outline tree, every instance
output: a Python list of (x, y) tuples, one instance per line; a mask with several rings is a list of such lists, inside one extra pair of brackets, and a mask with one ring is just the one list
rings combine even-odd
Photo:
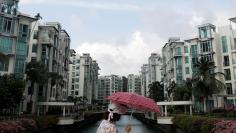
[[(48, 74), (46, 66), (40, 62), (39, 62), (32, 61), (28, 63), (26, 67), (27, 80), (30, 80), (31, 81), (30, 94), (31, 95), (30, 102), (31, 102), (30, 106), (33, 106), (32, 105), (32, 96), (34, 93), (34, 89), (36, 88), (37, 90), (39, 84), (40, 85), (45, 85), (43, 84), (47, 83), (48, 79)], [(31, 108), (33, 107), (29, 107)]]
[(23, 80), (16, 79), (14, 75), (2, 75), (4, 76), (0, 76), (0, 110), (3, 114), (3, 111), (9, 111), (11, 112), (15, 110), (19, 105), (22, 100), (23, 94), (25, 83)]
[(160, 101), (164, 101), (164, 87), (162, 83), (157, 81), (155, 82), (153, 82), (153, 83), (149, 85), (149, 97), (153, 99), (153, 100), (157, 102)]
[(222, 90), (225, 89), (225, 84), (220, 81), (220, 80), (215, 77), (218, 75), (225, 75), (222, 73), (218, 72), (214, 72), (215, 67), (214, 62), (204, 59), (204, 57), (200, 57), (200, 58), (196, 65), (195, 65), (198, 69), (197, 74), (193, 76), (194, 86), (194, 91), (193, 89), (194, 97), (199, 100), (201, 101), (199, 102), (203, 102), (204, 106), (204, 112), (206, 112), (207, 108), (206, 102), (207, 103), (208, 101), (208, 97), (212, 96), (212, 94), (218, 93)]
[(169, 86), (168, 87), (168, 91), (167, 89), (168, 95), (168, 99), (169, 101), (173, 101), (173, 96), (175, 92), (176, 88), (176, 84), (173, 80)]
[(190, 79), (187, 79), (184, 83), (183, 85), (178, 85), (175, 87), (175, 91), (173, 95), (173, 100), (176, 101), (189, 101), (192, 97), (192, 84)]
[[(59, 84), (61, 88), (63, 83), (63, 81), (62, 83), (63, 77), (57, 73), (53, 72), (51, 72), (50, 71), (49, 76), (51, 80), (51, 91), (54, 85), (55, 87), (55, 84), (57, 89), (58, 89), (59, 85), (58, 87)], [(56, 90), (57, 92), (56, 91), (57, 95), (56, 93), (56, 98), (58, 101), (58, 92), (59, 94), (58, 90)]]
[(82, 105), (83, 109), (85, 109), (85, 107), (88, 101), (89, 100), (85, 97), (79, 96), (81, 97), (78, 97), (79, 106), (80, 105)]

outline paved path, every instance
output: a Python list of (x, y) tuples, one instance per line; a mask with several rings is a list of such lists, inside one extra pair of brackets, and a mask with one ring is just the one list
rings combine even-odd
[[(162, 133), (159, 131), (154, 131), (154, 129), (150, 129), (152, 128), (146, 126), (142, 123), (136, 119), (134, 118), (132, 118), (130, 122), (130, 123), (132, 126), (132, 132), (130, 133)], [(124, 128), (127, 123), (129, 120), (129, 116), (126, 115), (121, 117), (120, 121), (117, 122), (117, 125), (116, 123), (119, 133), (124, 133)], [(96, 129), (98, 128), (100, 121), (92, 125), (91, 126), (77, 132), (78, 133), (96, 133)]]

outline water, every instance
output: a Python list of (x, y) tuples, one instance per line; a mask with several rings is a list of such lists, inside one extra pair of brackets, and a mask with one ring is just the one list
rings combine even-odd
[[(131, 133), (158, 133), (156, 132), (161, 133), (158, 131), (154, 131), (156, 130), (149, 128), (151, 127), (148, 127), (142, 123), (138, 120), (134, 118), (133, 117), (130, 121), (130, 122), (132, 129)], [(119, 133), (124, 133), (124, 129), (127, 124), (129, 121), (130, 116), (126, 115), (123, 115), (121, 118), (116, 124)], [(98, 122), (92, 125), (77, 132), (78, 133), (96, 133), (96, 131), (101, 121)]]

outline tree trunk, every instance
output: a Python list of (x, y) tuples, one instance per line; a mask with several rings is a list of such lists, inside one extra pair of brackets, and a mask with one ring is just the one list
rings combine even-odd
[(207, 98), (205, 96), (203, 99), (204, 108), (204, 112), (207, 112), (207, 104), (206, 101), (207, 103)]

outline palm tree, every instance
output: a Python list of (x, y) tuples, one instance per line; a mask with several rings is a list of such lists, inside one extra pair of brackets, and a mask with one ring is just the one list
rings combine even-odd
[(34, 88), (38, 89), (38, 85), (45, 85), (43, 84), (47, 83), (48, 79), (48, 75), (47, 70), (45, 66), (45, 65), (40, 62), (38, 62), (32, 61), (34, 62), (29, 62), (26, 67), (27, 80), (31, 81), (31, 85), (30, 89), (31, 87), (30, 95), (31, 95), (30, 99), (31, 105), (30, 105), (31, 107), (29, 108), (32, 108), (32, 96), (34, 93)]
[(183, 85), (178, 85), (175, 87), (175, 91), (173, 95), (173, 100), (176, 101), (189, 101), (192, 97), (192, 87), (191, 80), (189, 79), (187, 79), (184, 83)]
[(206, 104), (208, 101), (208, 97), (211, 96), (212, 96), (212, 94), (218, 93), (222, 90), (225, 89), (225, 84), (220, 81), (220, 80), (215, 77), (218, 75), (225, 75), (222, 73), (218, 72), (214, 72), (215, 67), (214, 62), (204, 59), (204, 57), (200, 57), (200, 58), (196, 66), (198, 69), (197, 75), (193, 76), (194, 85), (194, 89), (193, 92), (195, 97), (202, 102), (203, 102), (204, 106), (204, 112), (208, 111), (207, 110), (207, 106)]
[(175, 92), (176, 88), (176, 84), (173, 80), (169, 86), (167, 92), (168, 90), (168, 98), (166, 98), (170, 101), (173, 101), (173, 96)]
[[(53, 72), (51, 72), (50, 71), (49, 76), (51, 80), (51, 91), (54, 85), (55, 86), (56, 84), (56, 89), (57, 89), (59, 84), (61, 87), (61, 83), (64, 83), (60, 81), (64, 78), (62, 76), (57, 73)], [(58, 98), (59, 95), (58, 92), (59, 94), (58, 90), (56, 90), (56, 94), (57, 92), (56, 96), (56, 100), (58, 100), (59, 96)]]
[(86, 105), (88, 101), (89, 100), (85, 97), (80, 96), (78, 99), (79, 104), (82, 105), (83, 109), (85, 109), (85, 105)]

